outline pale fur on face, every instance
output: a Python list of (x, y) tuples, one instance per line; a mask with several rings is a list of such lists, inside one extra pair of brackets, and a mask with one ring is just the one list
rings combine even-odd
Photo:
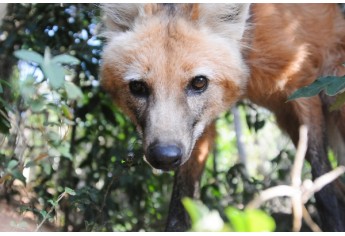
[[(165, 144), (176, 143), (183, 146), (183, 157), (182, 164), (188, 159), (196, 141), (200, 136), (207, 125), (211, 123), (219, 113), (223, 112), (236, 102), (242, 94), (247, 81), (248, 69), (243, 60), (241, 53), (241, 39), (245, 30), (246, 20), (248, 18), (249, 4), (169, 4), (165, 6), (154, 4), (106, 4), (102, 6), (107, 16), (106, 23), (109, 31), (105, 34), (108, 39), (108, 43), (104, 49), (102, 72), (102, 86), (111, 93), (115, 101), (134, 122), (143, 136), (144, 144), (144, 150), (151, 144), (158, 141)], [(186, 91), (191, 80), (198, 75), (206, 76), (209, 81), (208, 87), (203, 93), (195, 95), (189, 95)], [(145, 81), (150, 90), (150, 96), (145, 99), (136, 97), (131, 94), (128, 87), (128, 83), (134, 80)]]

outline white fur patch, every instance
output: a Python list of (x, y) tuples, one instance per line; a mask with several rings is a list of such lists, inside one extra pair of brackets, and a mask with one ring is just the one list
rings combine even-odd
[(198, 67), (200, 68), (196, 68), (193, 72), (194, 76), (203, 75), (211, 79), (215, 75), (214, 70), (208, 67)]
[(142, 75), (133, 65), (132, 68), (130, 68), (125, 74), (123, 78), (125, 82), (126, 81), (128, 82), (142, 79)]

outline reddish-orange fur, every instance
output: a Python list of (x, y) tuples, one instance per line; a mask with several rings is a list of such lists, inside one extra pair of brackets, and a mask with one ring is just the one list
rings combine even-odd
[(337, 6), (333, 4), (287, 4), (257, 4), (252, 6), (253, 18), (253, 27), (250, 31), (248, 37), (252, 39), (251, 49), (247, 58), (247, 63), (250, 65), (251, 77), (248, 88), (247, 95), (249, 99), (258, 104), (266, 107), (272, 110), (280, 110), (281, 104), (286, 102), (287, 96), (297, 89), (310, 83), (320, 76), (334, 74), (345, 74), (345, 67), (341, 66), (345, 59), (345, 22)]

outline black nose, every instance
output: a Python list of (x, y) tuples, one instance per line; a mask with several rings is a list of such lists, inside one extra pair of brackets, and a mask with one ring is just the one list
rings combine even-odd
[(175, 168), (179, 166), (181, 162), (182, 154), (182, 150), (179, 146), (175, 145), (155, 144), (151, 144), (148, 148), (146, 157), (150, 164), (155, 168), (165, 170), (170, 170)]

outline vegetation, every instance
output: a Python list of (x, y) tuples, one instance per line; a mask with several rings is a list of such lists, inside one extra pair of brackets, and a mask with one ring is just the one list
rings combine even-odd
[[(173, 173), (154, 173), (142, 158), (141, 142), (132, 124), (113, 104), (109, 96), (103, 92), (99, 85), (99, 66), (101, 62), (102, 38), (97, 36), (102, 26), (99, 8), (93, 4), (10, 4), (0, 31), (0, 199), (13, 206), (20, 212), (33, 212), (37, 225), (37, 230), (41, 230), (41, 223), (51, 222), (59, 231), (163, 231), (165, 224), (173, 181)], [(250, 163), (239, 164), (233, 116), (228, 112), (217, 121), (218, 136), (215, 149), (208, 161), (202, 181), (201, 196), (202, 203), (188, 199), (183, 200), (193, 222), (191, 230), (242, 231), (291, 231), (291, 213), (288, 199), (282, 198), (270, 201), (262, 205), (260, 210), (242, 210), (258, 192), (270, 187), (289, 182), (289, 175), (294, 153), (291, 142), (283, 138), (273, 146), (268, 144), (264, 151), (260, 151), (254, 143), (263, 142), (256, 137), (273, 136), (280, 137), (271, 115), (244, 101), (238, 107), (246, 141)], [(219, 228), (204, 228), (203, 220), (207, 220), (214, 216)], [(309, 177), (309, 168), (306, 164), (302, 176)], [(306, 206), (313, 208), (313, 198)], [(287, 220), (273, 221), (282, 217)]]
[(318, 94), (322, 91), (324, 91), (326, 95), (331, 96), (336, 96), (336, 100), (335, 101), (330, 108), (332, 109), (330, 110), (336, 110), (340, 108), (345, 102), (345, 91), (344, 93), (345, 85), (345, 76), (328, 76), (324, 77), (321, 77), (316, 80), (311, 84), (300, 89), (294, 92), (289, 98), (289, 100), (292, 100), (303, 97), (310, 97), (314, 96)]

